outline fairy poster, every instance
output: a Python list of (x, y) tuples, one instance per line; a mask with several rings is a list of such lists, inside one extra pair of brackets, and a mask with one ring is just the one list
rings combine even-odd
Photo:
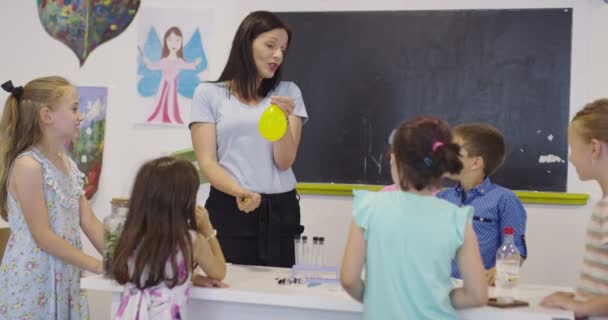
[(80, 111), (83, 115), (83, 120), (80, 125), (80, 133), (78, 138), (67, 145), (67, 149), (72, 159), (77, 165), (80, 171), (85, 174), (85, 184), (84, 189), (86, 197), (90, 199), (97, 190), (101, 173), (104, 143), (108, 88), (104, 87), (83, 87), (81, 86), (77, 88), (79, 96), (79, 106)]
[(139, 102), (137, 106), (136, 123), (182, 126), (188, 124), (190, 103), (195, 89), (208, 72), (208, 64), (206, 50), (206, 44), (209, 38), (210, 15), (209, 10), (145, 8), (140, 11), (138, 37), (138, 78), (137, 89)]

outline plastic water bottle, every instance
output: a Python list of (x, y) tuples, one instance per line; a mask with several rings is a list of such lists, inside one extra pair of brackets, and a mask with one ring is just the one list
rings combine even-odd
[(504, 233), (503, 242), (496, 254), (496, 276), (495, 281), (497, 302), (507, 304), (512, 303), (516, 297), (520, 271), (520, 254), (514, 243), (513, 237), (514, 231), (512, 227), (504, 227)]

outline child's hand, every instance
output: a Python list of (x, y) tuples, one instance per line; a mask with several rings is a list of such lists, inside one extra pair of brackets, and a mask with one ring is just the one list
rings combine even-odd
[(489, 286), (494, 286), (495, 282), (496, 270), (494, 266), (493, 268), (486, 270), (486, 278)]
[(239, 194), (236, 198), (237, 205), (240, 211), (247, 213), (251, 212), (258, 208), (261, 202), (261, 198), (260, 194), (248, 191), (244, 191)]
[(229, 287), (227, 284), (221, 281), (213, 279), (210, 278), (199, 274), (193, 274), (191, 280), (193, 284), (193, 285), (208, 288), (225, 288)]
[(198, 206), (197, 205), (195, 212), (196, 224), (198, 231), (204, 235), (206, 237), (210, 236), (213, 232), (213, 228), (210, 222), (208, 212), (205, 208)]
[(556, 292), (544, 298), (540, 303), (540, 305), (546, 307), (551, 308), (568, 309), (572, 309), (572, 305), (575, 301), (574, 300), (574, 294), (569, 292)]
[(90, 271), (96, 274), (102, 274), (103, 272), (103, 265), (101, 260), (96, 260), (96, 261), (93, 267)]
[(288, 119), (293, 112), (295, 108), (295, 102), (293, 98), (292, 97), (282, 96), (272, 96), (271, 99), (271, 103), (276, 105), (281, 109), (282, 109)]

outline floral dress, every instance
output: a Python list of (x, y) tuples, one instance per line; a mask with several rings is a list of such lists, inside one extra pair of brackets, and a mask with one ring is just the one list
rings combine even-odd
[[(80, 289), (81, 270), (77, 267), (69, 264), (39, 248), (33, 239), (25, 220), (21, 207), (9, 191), (7, 200), (8, 214), (8, 222), (11, 232), (0, 268), (0, 319), (75, 319), (82, 320), (89, 319), (88, 305), (86, 292)], [(68, 175), (58, 170), (38, 149), (32, 147), (18, 157), (29, 156), (35, 159), (41, 165), (43, 178), (43, 190), (48, 212), (49, 226), (54, 233), (74, 247), (81, 250), (79, 201), (83, 194), (84, 174), (79, 171), (75, 163), (70, 159), (70, 170)]]
[[(187, 318), (186, 311), (186, 307), (189, 301), (190, 293), (190, 284), (188, 270), (184, 256), (178, 248), (177, 258), (178, 278), (185, 282), (176, 285), (172, 288), (167, 287), (164, 282), (152, 287), (146, 288), (142, 290), (138, 289), (134, 283), (127, 283), (123, 292), (119, 306), (116, 314), (114, 320), (183, 320)], [(132, 272), (135, 262), (135, 255), (132, 255), (129, 260), (129, 270)], [(172, 274), (171, 264), (168, 261), (164, 269), (170, 274)], [(140, 282), (144, 283), (146, 277), (145, 272)]]

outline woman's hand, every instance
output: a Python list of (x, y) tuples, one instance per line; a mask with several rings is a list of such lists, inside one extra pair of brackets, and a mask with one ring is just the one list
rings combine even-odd
[(271, 103), (277, 105), (285, 114), (288, 119), (290, 115), (292, 115), (295, 108), (295, 101), (292, 97), (282, 96), (272, 96), (271, 101)]
[(258, 208), (261, 202), (261, 197), (259, 193), (250, 192), (245, 190), (239, 193), (236, 198), (237, 205), (240, 211), (242, 211), (246, 213), (250, 213)]

